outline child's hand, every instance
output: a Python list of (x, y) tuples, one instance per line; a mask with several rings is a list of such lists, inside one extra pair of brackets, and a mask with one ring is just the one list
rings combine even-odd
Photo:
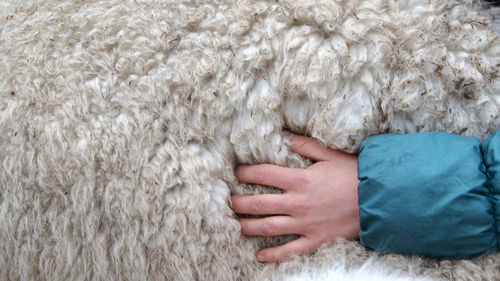
[(358, 183), (357, 174), (357, 157), (325, 147), (312, 138), (290, 134), (291, 150), (301, 155), (318, 162), (305, 169), (286, 168), (269, 164), (240, 166), (234, 171), (240, 182), (259, 184), (283, 189), (283, 194), (264, 194), (248, 196), (232, 196), (232, 207), (237, 214), (270, 215), (264, 218), (243, 218), (239, 220), (243, 234), (259, 236), (275, 236), (289, 234), (296, 234), (302, 237), (283, 245), (272, 248), (263, 249), (257, 253), (257, 259), (262, 262), (278, 262), (292, 255), (312, 252), (326, 242), (333, 242), (340, 238), (353, 239), (358, 238), (360, 232), (357, 187)]

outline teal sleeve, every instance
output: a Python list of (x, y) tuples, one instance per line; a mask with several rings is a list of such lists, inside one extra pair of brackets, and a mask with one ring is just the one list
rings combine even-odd
[[(497, 223), (499, 206), (500, 156), (500, 136), (496, 134), (492, 136), (482, 145), (477, 138), (459, 136), (446, 133), (431, 132), (407, 135), (382, 135), (369, 138), (362, 143), (358, 163), (358, 176), (360, 180), (358, 187), (361, 232), (360, 239), (365, 246), (381, 253), (396, 253), (419, 254), (442, 258), (462, 258), (498, 250), (498, 228)], [(486, 166), (482, 154), (486, 155)]]

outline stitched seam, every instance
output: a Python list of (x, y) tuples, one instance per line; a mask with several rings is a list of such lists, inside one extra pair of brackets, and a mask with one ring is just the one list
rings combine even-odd
[(495, 234), (496, 245), (497, 251), (500, 251), (500, 234), (498, 230), (499, 223), (498, 220), (496, 206), (495, 194), (493, 190), (493, 186), (491, 182), (491, 178), (488, 172), (489, 167), (486, 163), (485, 158), (483, 152), (482, 155), (483, 164), (485, 168), (485, 173), (487, 180), (486, 186), (488, 190), (489, 198), (489, 200), (492, 206), (493, 218), (494, 236)]
[(492, 205), (492, 210), (493, 214), (494, 226), (493, 224), (494, 229), (494, 233), (496, 240), (497, 251), (500, 251), (500, 236), (499, 238), (500, 233), (498, 233), (498, 226), (499, 224), (497, 215), (495, 195), (494, 193), (492, 184), (490, 183), (490, 179), (491, 178), (487, 177), (488, 179), (487, 186), (490, 198), (489, 198)]

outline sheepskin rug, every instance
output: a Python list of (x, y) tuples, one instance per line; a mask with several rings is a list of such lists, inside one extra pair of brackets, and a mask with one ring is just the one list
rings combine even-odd
[(355, 153), (367, 136), (389, 132), (407, 133), (436, 130), (483, 138), (500, 128), (500, 66), (499, 11), (476, 1), (414, 0), (110, 0), (8, 0), (0, 2), (0, 280), (309, 280), (326, 276), (323, 280), (351, 280), (364, 275), (439, 280), (500, 280), (500, 254), (494, 254), (469, 260), (439, 261), (417, 256), (377, 255), (352, 240), (323, 246), (319, 251), (277, 264), (259, 264), (254, 256), (258, 249), (283, 243), (295, 237), (260, 238), (242, 236), (235, 216), (230, 207), (230, 195), (278, 191), (266, 187), (239, 184), (232, 171), (240, 163), (270, 163), (303, 168), (312, 163), (290, 152), (281, 131), (285, 128), (315, 137), (328, 146)]

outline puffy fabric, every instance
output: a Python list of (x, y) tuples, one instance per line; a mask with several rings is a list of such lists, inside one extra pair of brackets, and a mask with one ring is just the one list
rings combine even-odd
[[(382, 253), (407, 253), (428, 255), (440, 258), (460, 258), (498, 250), (497, 241), (498, 231), (494, 213), (498, 202), (498, 192), (489, 187), (479, 139), (443, 133), (432, 132), (406, 135), (382, 135), (369, 138), (362, 143), (358, 163), (360, 219), (361, 228), (360, 237), (362, 243), (367, 247)], [(492, 151), (490, 165), (496, 169), (489, 171), (490, 178), (499, 179), (499, 138), (497, 137), (484, 144), (483, 151)], [(490, 144), (496, 140), (495, 148)]]

